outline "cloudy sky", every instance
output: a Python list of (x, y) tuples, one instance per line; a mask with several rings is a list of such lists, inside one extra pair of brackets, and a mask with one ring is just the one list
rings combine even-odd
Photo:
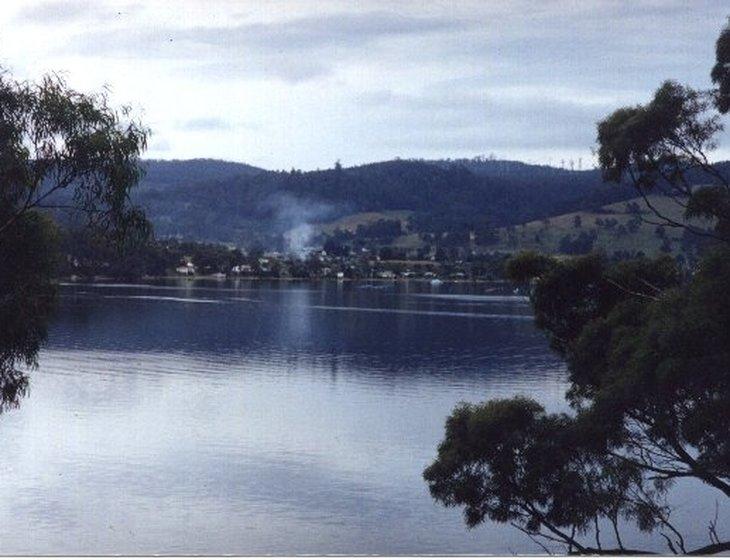
[(338, 158), (345, 165), (401, 157), (459, 157), (493, 153), (498, 157), (560, 165), (560, 160), (580, 159), (589, 166), (597, 121), (617, 106), (645, 102), (662, 80), (670, 78), (699, 87), (708, 87), (716, 37), (730, 12), (727, 0), (651, 0), (613, 1), (589, 0), (485, 0), (479, 1), (407, 0), (198, 0), (117, 2), (108, 0), (4, 1), (0, 5), (0, 63), (19, 78), (35, 79), (47, 71), (61, 71), (73, 87), (90, 91), (110, 86), (114, 102), (129, 104), (153, 131), (148, 157), (166, 158), (215, 157), (277, 169), (331, 167)]

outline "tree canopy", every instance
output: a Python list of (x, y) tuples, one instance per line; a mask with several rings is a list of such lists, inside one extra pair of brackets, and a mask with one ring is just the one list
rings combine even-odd
[[(552, 347), (567, 361), (570, 388), (566, 396), (573, 413), (548, 414), (539, 403), (523, 397), (460, 405), (448, 419), (436, 461), (423, 473), (433, 496), (446, 506), (463, 507), (467, 524), (473, 526), (487, 519), (513, 525), (549, 551), (551, 545), (564, 545), (568, 552), (591, 554), (654, 552), (651, 548), (635, 551), (624, 545), (621, 527), (630, 522), (643, 532), (661, 535), (670, 553), (705, 554), (730, 551), (730, 542), (721, 540), (712, 508), (708, 507), (707, 544), (689, 543), (672, 518), (671, 491), (681, 480), (692, 479), (710, 486), (722, 500), (730, 499), (730, 235), (730, 188), (727, 177), (711, 164), (708, 154), (722, 125), (713, 109), (728, 111), (722, 88), (727, 76), (715, 68), (712, 75), (720, 89), (703, 93), (666, 81), (647, 105), (619, 109), (598, 124), (599, 161), (606, 180), (619, 182), (627, 175), (654, 213), (655, 223), (712, 239), (697, 269), (686, 278), (669, 257), (611, 263), (597, 254), (565, 260), (523, 253), (507, 264), (507, 274), (516, 282), (529, 283), (537, 327), (545, 331)], [(702, 228), (668, 218), (652, 207), (645, 194), (656, 189), (682, 206), (686, 217), (706, 217), (713, 227)], [(724, 30), (717, 45), (718, 65), (726, 69), (728, 30)]]
[(712, 81), (717, 85), (716, 100), (718, 110), (723, 113), (730, 111), (730, 26), (727, 26), (721, 33), (716, 43), (716, 62), (712, 70), (711, 75)]
[(139, 156), (146, 145), (147, 129), (130, 118), (127, 109), (117, 111), (109, 105), (106, 95), (88, 95), (73, 91), (59, 76), (46, 76), (38, 83), (16, 81), (6, 72), (0, 72), (0, 409), (16, 405), (27, 389), (28, 381), (26, 373), (20, 369), (35, 366), (38, 351), (46, 335), (46, 324), (54, 305), (55, 288), (52, 281), (57, 261), (57, 230), (48, 213), (50, 209), (63, 208), (84, 217), (86, 223), (121, 246), (132, 238), (145, 239), (149, 231), (144, 214), (130, 202), (130, 192), (141, 176)]
[[(62, 207), (83, 213), (90, 223), (112, 235), (124, 235), (136, 230), (146, 231), (147, 225), (141, 210), (130, 203), (130, 192), (142, 176), (138, 157), (146, 146), (148, 130), (129, 116), (129, 109), (123, 108), (118, 111), (110, 106), (105, 94), (90, 95), (73, 91), (59, 76), (49, 75), (37, 83), (15, 81), (5, 71), (0, 76), (0, 175), (2, 182), (0, 193), (0, 237), (21, 218), (33, 210)], [(61, 191), (70, 191), (71, 196), (59, 197)]]

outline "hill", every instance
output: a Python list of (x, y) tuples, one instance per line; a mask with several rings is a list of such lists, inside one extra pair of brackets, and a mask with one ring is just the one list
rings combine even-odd
[[(567, 254), (584, 253), (592, 250), (601, 250), (610, 255), (628, 256), (638, 254), (655, 255), (663, 253), (689, 258), (694, 254), (698, 240), (693, 236), (688, 237), (683, 229), (657, 226), (654, 217), (640, 197), (630, 200), (604, 206), (598, 209), (577, 211), (517, 225), (499, 228), (496, 241), (489, 250), (510, 252), (530, 250), (555, 254)], [(648, 199), (662, 214), (679, 222), (684, 221), (680, 207), (668, 198), (652, 194)], [(706, 229), (711, 224), (696, 219), (692, 224)]]
[(209, 160), (168, 161), (151, 160), (146, 162), (147, 174), (133, 198), (144, 207), (159, 236), (172, 236), (184, 239), (232, 243), (243, 246), (260, 245), (269, 248), (286, 248), (289, 238), (284, 233), (294, 230), (304, 233), (304, 238), (314, 235), (320, 226), (357, 214), (377, 214), (399, 212), (408, 216), (405, 234), (461, 232), (476, 228), (508, 226), (628, 199), (634, 194), (628, 186), (604, 185), (597, 171), (570, 171), (513, 162), (488, 162), (476, 160), (436, 161), (393, 160), (354, 167), (305, 172), (295, 170), (287, 172), (265, 170), (242, 164)]
[(145, 189), (162, 189), (184, 184), (190, 185), (226, 179), (232, 177), (258, 174), (264, 170), (247, 164), (210, 159), (192, 159), (190, 160), (144, 160), (143, 165), (145, 176), (139, 187)]

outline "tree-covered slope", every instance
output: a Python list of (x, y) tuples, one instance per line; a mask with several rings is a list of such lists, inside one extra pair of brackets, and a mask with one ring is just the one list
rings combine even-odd
[(245, 245), (259, 243), (269, 247), (281, 243), (282, 233), (302, 225), (329, 222), (354, 213), (403, 210), (412, 212), (411, 226), (418, 232), (453, 231), (476, 225), (503, 226), (623, 200), (634, 194), (626, 188), (603, 184), (597, 171), (570, 171), (510, 162), (489, 162), (493, 168), (464, 161), (424, 161), (396, 160), (353, 167), (304, 172), (294, 170), (290, 172), (268, 171), (241, 164), (211, 160), (146, 161), (147, 173), (134, 197), (145, 209), (158, 235), (227, 242)]

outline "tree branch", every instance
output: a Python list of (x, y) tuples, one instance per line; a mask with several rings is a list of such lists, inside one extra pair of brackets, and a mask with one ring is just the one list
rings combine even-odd
[(716, 554), (722, 552), (730, 551), (730, 541), (727, 542), (717, 543), (709, 545), (696, 549), (688, 551), (687, 554), (692, 556), (697, 555), (709, 555)]

